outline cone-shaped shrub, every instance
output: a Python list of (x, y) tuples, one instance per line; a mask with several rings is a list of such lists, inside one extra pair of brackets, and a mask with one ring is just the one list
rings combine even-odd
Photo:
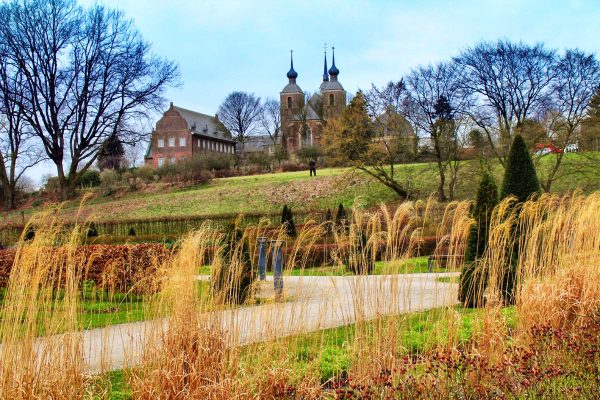
[(285, 226), (286, 234), (291, 237), (295, 237), (297, 234), (292, 212), (290, 207), (286, 206), (285, 204), (282, 213), (282, 224)]
[(336, 219), (335, 221), (338, 226), (341, 226), (347, 219), (346, 211), (345, 210), (343, 204), (340, 203), (338, 207), (336, 215)]
[(135, 227), (130, 227), (129, 231), (128, 232), (128, 236), (136, 236), (136, 232), (134, 228)]
[[(527, 147), (521, 135), (516, 135), (511, 146), (505, 170), (505, 174), (502, 188), (501, 199), (511, 196), (515, 196), (518, 200), (514, 207), (520, 207), (522, 203), (541, 192), (539, 181), (536, 173), (535, 168)], [(512, 227), (514, 240), (514, 244), (507, 250), (509, 262), (500, 275), (498, 285), (505, 304), (514, 304), (516, 287), (517, 269), (519, 255), (518, 250), (520, 231), (517, 225)]]
[(327, 209), (325, 217), (325, 228), (327, 233), (331, 233), (333, 229), (333, 216), (331, 210), (332, 209)]
[(531, 195), (540, 193), (540, 186), (534, 165), (524, 140), (521, 135), (516, 135), (511, 146), (506, 165), (501, 197), (505, 198), (509, 196), (516, 196), (519, 202), (525, 202)]
[(487, 285), (487, 275), (483, 269), (477, 269), (478, 263), (476, 261), (482, 257), (487, 246), (491, 216), (494, 208), (498, 203), (498, 190), (495, 182), (492, 176), (486, 171), (483, 175), (478, 188), (474, 205), (471, 211), (471, 216), (475, 219), (475, 223), (471, 229), (468, 239), (464, 262), (461, 273), (459, 288), (459, 300), (467, 307), (474, 307), (482, 305), (483, 301), (483, 294)]
[(238, 304), (242, 304), (252, 298), (253, 293), (252, 288), (254, 277), (249, 247), (247, 241), (245, 240), (243, 231), (237, 223), (232, 223), (227, 226), (222, 240), (220, 268), (213, 272), (211, 279), (213, 282), (213, 292), (216, 303)]
[(86, 234), (88, 238), (97, 237), (98, 235), (97, 227), (95, 223), (93, 222), (91, 222), (88, 227), (87, 232), (87, 234)]

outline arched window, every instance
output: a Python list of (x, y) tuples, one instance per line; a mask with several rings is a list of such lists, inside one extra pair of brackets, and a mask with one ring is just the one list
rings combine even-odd
[(334, 96), (335, 95), (331, 94), (329, 96), (329, 104), (330, 106), (334, 106)]
[(292, 99), (291, 97), (287, 97), (287, 108), (290, 109), (292, 108)]

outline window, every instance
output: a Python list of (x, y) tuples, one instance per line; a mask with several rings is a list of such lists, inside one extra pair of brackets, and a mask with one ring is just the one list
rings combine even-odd
[(170, 163), (173, 164), (177, 163), (176, 162), (176, 158), (175, 157), (171, 157), (170, 159)]
[(287, 97), (287, 108), (290, 109), (292, 108), (292, 99), (291, 97)]
[(329, 104), (330, 106), (334, 106), (334, 96), (335, 95), (331, 94), (329, 96)]
[(186, 145), (186, 138), (184, 137), (180, 137), (179, 140), (179, 146), (181, 147), (185, 147)]
[(163, 148), (164, 146), (164, 140), (163, 138), (159, 138), (157, 142), (157, 144), (159, 148)]
[(171, 137), (168, 139), (169, 147), (175, 147), (175, 139), (174, 137)]
[(164, 164), (164, 158), (159, 158), (158, 161), (158, 167), (162, 167)]
[(198, 138), (197, 141), (197, 147), (200, 148), (201, 148), (201, 139)]

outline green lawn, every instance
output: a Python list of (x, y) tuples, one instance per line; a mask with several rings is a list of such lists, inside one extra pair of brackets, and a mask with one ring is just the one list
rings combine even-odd
[[(102, 328), (111, 325), (133, 322), (142, 321), (147, 319), (147, 308), (151, 299), (149, 295), (140, 295), (116, 293), (111, 294), (100, 292), (91, 293), (84, 290), (79, 303), (79, 309), (78, 322), (81, 329), (87, 330), (97, 328)], [(209, 288), (209, 282), (203, 281), (198, 281), (198, 296), (205, 296)], [(5, 289), (0, 289), (0, 307), (2, 307), (4, 300)], [(0, 308), (0, 323), (2, 313)], [(45, 332), (40, 332), (41, 336)]]
[[(93, 216), (99, 220), (112, 220), (169, 216), (195, 216), (219, 214), (267, 212), (278, 212), (284, 204), (291, 205), (295, 211), (334, 208), (340, 203), (349, 208), (355, 201), (367, 206), (398, 200), (394, 192), (362, 172), (346, 168), (326, 168), (318, 170), (318, 176), (311, 178), (307, 171), (276, 173), (216, 179), (208, 184), (183, 188), (162, 187), (154, 192), (138, 192), (121, 194), (117, 197), (101, 197), (101, 190), (92, 191), (96, 195), (84, 205), (83, 216)], [(417, 198), (426, 198), (436, 191), (438, 175), (434, 163), (402, 164), (396, 167), (396, 178), (409, 188), (410, 192)], [(600, 188), (600, 174), (594, 173), (585, 174), (576, 172), (577, 164), (584, 158), (583, 154), (566, 154), (561, 174), (553, 187), (553, 192), (564, 193), (579, 188), (589, 193)], [(456, 187), (456, 199), (472, 199), (481, 164), (477, 161), (464, 161), (461, 166)], [(67, 218), (74, 217), (79, 207), (79, 200), (64, 203), (63, 210)], [(542, 177), (552, 161), (550, 157), (542, 157), (538, 162), (538, 172)], [(21, 211), (5, 214), (4, 222), (22, 222)], [(497, 182), (501, 183), (503, 171), (497, 161), (492, 160), (493, 172)], [(37, 208), (22, 210), (26, 220), (33, 212), (41, 211)]]
[[(424, 273), (428, 272), (427, 260), (429, 256), (421, 256), (393, 262), (376, 261), (373, 275), (402, 274)], [(322, 267), (285, 270), (283, 275), (294, 276), (344, 276), (353, 275), (343, 266), (324, 266)], [(210, 265), (205, 265), (200, 269), (199, 274), (204, 275), (210, 275)], [(434, 268), (432, 272), (449, 272), (444, 268)], [(267, 275), (273, 275), (273, 271), (268, 271)]]
[[(466, 309), (458, 306), (451, 308), (441, 308), (425, 311), (380, 318), (362, 323), (359, 327), (354, 324), (312, 332), (307, 334), (283, 338), (276, 342), (259, 343), (246, 346), (240, 349), (240, 362), (244, 365), (251, 365), (256, 369), (256, 363), (260, 363), (260, 369), (279, 368), (291, 368), (300, 376), (309, 371), (317, 371), (323, 383), (334, 376), (347, 371), (356, 356), (357, 346), (364, 346), (364, 340), (371, 341), (375, 332), (385, 333), (387, 328), (395, 331), (397, 351), (401, 354), (418, 354), (434, 349), (437, 344), (442, 344), (449, 340), (449, 325), (453, 324), (457, 329), (454, 334), (459, 345), (470, 340), (477, 324), (481, 323), (484, 309)], [(131, 398), (131, 390), (125, 379), (125, 371), (113, 371), (93, 381), (94, 385), (101, 385), (104, 391), (110, 394), (109, 399), (120, 400)], [(516, 316), (514, 306), (501, 310), (508, 327), (516, 326)]]

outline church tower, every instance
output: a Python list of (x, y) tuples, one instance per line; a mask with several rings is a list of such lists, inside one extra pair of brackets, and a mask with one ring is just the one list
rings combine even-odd
[(293, 52), (291, 49), (290, 54), (290, 69), (287, 73), (288, 83), (280, 93), (280, 105), (282, 137), (282, 143), (286, 149), (294, 149), (298, 147), (297, 138), (293, 131), (294, 130), (293, 121), (301, 112), (301, 111), (304, 106), (304, 94), (301, 89), (296, 83), (296, 80), (299, 74), (294, 70), (293, 61)]
[(321, 85), (321, 91), (323, 102), (323, 109), (324, 119), (326, 120), (332, 117), (338, 117), (346, 107), (346, 92), (338, 80), (339, 70), (335, 64), (335, 48), (332, 46), (332, 66), (328, 71), (326, 70), (327, 66), (326, 54), (325, 54), (323, 83)]

